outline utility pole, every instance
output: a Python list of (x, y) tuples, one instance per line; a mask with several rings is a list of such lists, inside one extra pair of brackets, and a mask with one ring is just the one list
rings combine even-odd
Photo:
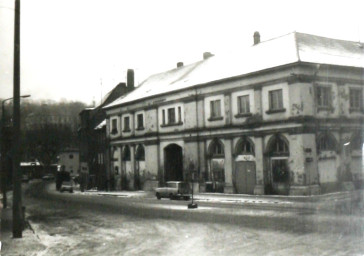
[(13, 107), (13, 134), (12, 149), (13, 171), (13, 227), (12, 225), (13, 238), (22, 238), (23, 220), (22, 204), (21, 185), (21, 178), (20, 159), (19, 155), (20, 139), (19, 141), (20, 133), (20, 0), (15, 0), (15, 8), (14, 31), (14, 55), (13, 78), (13, 98), (14, 102)]

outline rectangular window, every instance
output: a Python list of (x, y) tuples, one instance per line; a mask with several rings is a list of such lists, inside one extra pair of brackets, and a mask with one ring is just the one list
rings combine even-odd
[(162, 124), (165, 125), (166, 124), (165, 120), (166, 122), (165, 115), (165, 111), (163, 108), (162, 113)]
[(175, 108), (170, 108), (166, 111), (168, 111), (168, 124), (172, 124), (176, 123), (175, 116)]
[(124, 117), (124, 132), (130, 131), (130, 117), (128, 116), (126, 117)]
[(250, 108), (249, 95), (244, 95), (246, 96), (239, 96), (238, 99), (238, 114), (243, 114), (250, 113)]
[(279, 110), (283, 109), (283, 102), (282, 93), (282, 89), (278, 89), (278, 90), (269, 91), (269, 106), (270, 110)]
[(362, 89), (358, 88), (350, 88), (350, 110), (356, 110), (360, 111), (362, 108), (362, 104), (363, 98)]
[(143, 118), (143, 114), (138, 114), (137, 117), (137, 129), (143, 129), (144, 127)]
[(181, 123), (182, 121), (182, 117), (181, 108), (179, 105), (178, 110), (178, 122)]
[(316, 95), (317, 105), (318, 107), (322, 107), (326, 108), (331, 107), (331, 88), (327, 86), (318, 86), (316, 89)]
[(210, 101), (210, 106), (211, 116), (209, 117), (213, 118), (217, 118), (221, 117), (221, 100), (212, 100), (214, 101)]
[(117, 132), (117, 119), (112, 119), (111, 122), (111, 134), (116, 134)]

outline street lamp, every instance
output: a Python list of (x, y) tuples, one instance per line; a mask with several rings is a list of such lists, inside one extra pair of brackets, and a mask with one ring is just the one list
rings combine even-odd
[[(6, 156), (5, 158), (6, 153), (4, 139), (5, 141), (5, 124), (6, 120), (5, 109), (5, 102), (8, 101), (13, 100), (13, 97), (2, 100), (2, 113), (0, 130), (1, 138), (0, 143), (2, 144), (0, 145), (1, 151), (0, 155), (1, 157), (0, 165), (1, 181), (1, 185), (3, 196), (3, 208), (7, 208), (7, 200), (6, 189), (7, 191), (6, 185), (7, 187), (6, 180), (6, 173), (7, 175), (6, 168), (6, 162), (5, 164)], [(31, 96), (32, 95), (23, 95), (19, 97), (22, 98), (27, 98)]]

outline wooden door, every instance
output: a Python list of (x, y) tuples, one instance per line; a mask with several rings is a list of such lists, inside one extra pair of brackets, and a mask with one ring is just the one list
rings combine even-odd
[(254, 194), (254, 188), (256, 184), (256, 177), (255, 162), (251, 161), (238, 161), (240, 162), (236, 162), (236, 175), (235, 179), (236, 183), (236, 187), (237, 193), (242, 194)]

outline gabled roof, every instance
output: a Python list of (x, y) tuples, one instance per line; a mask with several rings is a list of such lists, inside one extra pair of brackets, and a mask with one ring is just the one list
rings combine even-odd
[(207, 59), (185, 66), (177, 68), (161, 73), (153, 75), (148, 78), (133, 91), (105, 106), (105, 108), (109, 108), (142, 99), (188, 88), (228, 78), (245, 75), (255, 72), (298, 62), (303, 62), (364, 68), (364, 49), (362, 43), (333, 39), (307, 34), (292, 32), (292, 33), (251, 46), (232, 56), (213, 56)]

